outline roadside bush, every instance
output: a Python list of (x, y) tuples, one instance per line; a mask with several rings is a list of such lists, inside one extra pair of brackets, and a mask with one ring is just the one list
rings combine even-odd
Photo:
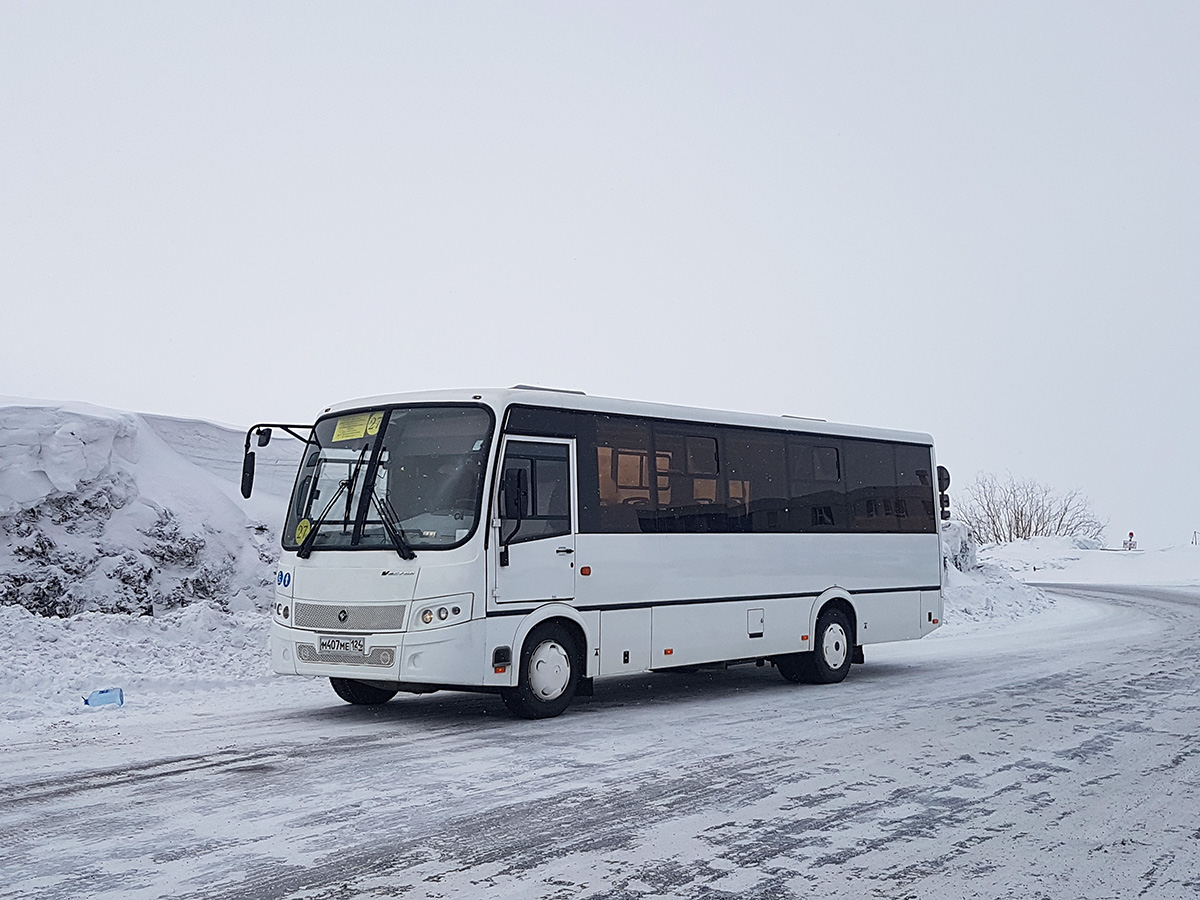
[(967, 501), (958, 505), (957, 516), (968, 525), (979, 541), (987, 543), (1007, 543), (1017, 540), (1046, 536), (1061, 536), (1099, 540), (1107, 525), (1093, 511), (1088, 500), (1077, 489), (1059, 494), (1048, 486), (1033, 480), (1018, 480), (1010, 474), (1002, 481), (992, 474), (980, 474), (966, 489)]

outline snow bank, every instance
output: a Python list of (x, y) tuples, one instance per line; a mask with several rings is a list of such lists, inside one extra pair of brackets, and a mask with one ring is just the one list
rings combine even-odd
[(1037, 588), (1019, 581), (1004, 567), (986, 559), (980, 560), (975, 539), (965, 524), (954, 520), (943, 523), (942, 546), (945, 573), (943, 589), (946, 628), (940, 634), (960, 632), (967, 625), (982, 626), (1001, 625), (1045, 611), (1054, 605), (1054, 600)]
[[(43, 616), (69, 617), (83, 612), (112, 612), (154, 615), (202, 601), (222, 610), (252, 610), (268, 603), (277, 551), (277, 521), (285, 501), (260, 494), (252, 505), (241, 502), (235, 474), (240, 468), (242, 437), (234, 428), (151, 417), (173, 440), (166, 442), (147, 417), (85, 405), (4, 401), (0, 408), (0, 606), (20, 606)], [(300, 448), (293, 445), (293, 467)]]
[(1185, 545), (1150, 551), (1102, 550), (1097, 542), (1057, 537), (1053, 538), (1038, 538), (985, 548), (981, 553), (982, 559), (1003, 569), (1019, 580), (1036, 583), (1075, 583), (1162, 586), (1185, 586), (1200, 585), (1200, 546)]

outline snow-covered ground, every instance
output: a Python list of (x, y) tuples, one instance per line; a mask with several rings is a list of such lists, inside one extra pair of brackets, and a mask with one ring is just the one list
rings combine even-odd
[[(342, 705), (325, 683), (268, 674), (262, 585), (271, 578), (277, 515), (290, 478), (283, 445), (275, 481), (260, 479), (253, 505), (236, 495), (243, 435), (223, 426), (79, 407), (0, 403), (0, 566), (0, 653), (9, 665), (0, 723), (0, 897), (706, 897), (1183, 897), (1200, 893), (1200, 756), (1191, 745), (1200, 725), (1200, 662), (1192, 637), (1200, 623), (1200, 549), (1191, 547), (1144, 553), (1105, 552), (1054, 540), (978, 551), (978, 566), (948, 572), (946, 626), (924, 641), (872, 647), (844, 684), (826, 688), (789, 686), (766, 666), (606, 680), (558, 720), (514, 721), (495, 697), (437, 693), (367, 709)], [(27, 547), (41, 545), (62, 574), (67, 617), (41, 617), (12, 602), (14, 579), (53, 592)], [(128, 557), (143, 567), (150, 616), (124, 613), (129, 596), (111, 561)], [(177, 589), (201, 566), (225, 562), (225, 580), (216, 595)], [(109, 685), (125, 689), (125, 707), (87, 708), (81, 696)], [(193, 547), (184, 560), (162, 548)], [(54, 554), (81, 561), (75, 573)]]

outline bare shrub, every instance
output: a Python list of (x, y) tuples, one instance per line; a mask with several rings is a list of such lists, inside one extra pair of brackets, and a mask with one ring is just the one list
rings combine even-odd
[(1048, 486), (1033, 480), (1019, 480), (1009, 474), (1004, 482), (991, 474), (981, 474), (966, 489), (968, 500), (959, 506), (957, 516), (966, 523), (980, 542), (1001, 543), (1041, 536), (1063, 536), (1099, 540), (1108, 523), (1100, 520), (1091, 508), (1088, 500), (1076, 489), (1060, 494)]

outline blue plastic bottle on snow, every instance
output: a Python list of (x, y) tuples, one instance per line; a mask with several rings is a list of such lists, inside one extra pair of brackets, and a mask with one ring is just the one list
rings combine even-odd
[(97, 706), (110, 705), (123, 706), (124, 701), (123, 690), (120, 688), (107, 688), (109, 689), (98, 690), (83, 698), (85, 705), (90, 706)]

